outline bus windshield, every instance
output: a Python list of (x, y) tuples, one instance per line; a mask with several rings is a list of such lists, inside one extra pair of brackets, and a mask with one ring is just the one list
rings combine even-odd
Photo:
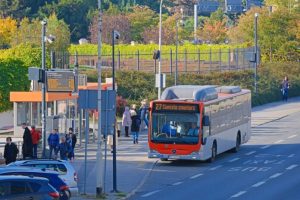
[(170, 113), (167, 112), (163, 113), (152, 113), (152, 122), (151, 141), (155, 143), (174, 144), (197, 144), (199, 140), (199, 135), (200, 117), (199, 113)]

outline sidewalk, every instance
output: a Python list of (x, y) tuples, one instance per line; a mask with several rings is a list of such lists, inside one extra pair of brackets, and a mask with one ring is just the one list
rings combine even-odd
[[(105, 185), (105, 193), (107, 194), (106, 199), (126, 199), (133, 195), (144, 183), (150, 174), (157, 159), (147, 159), (147, 153), (148, 149), (147, 142), (147, 132), (143, 131), (141, 134), (140, 144), (136, 145), (132, 144), (132, 138), (126, 138), (122, 135), (119, 139), (117, 150), (117, 188), (120, 193), (111, 193), (112, 187), (112, 157), (110, 151), (108, 151), (107, 164), (107, 169)], [(291, 99), (287, 102), (276, 102), (256, 107), (252, 109), (252, 128), (276, 120), (300, 111), (300, 97)], [(96, 151), (97, 146), (94, 144), (89, 144), (88, 159), (87, 182), (86, 194), (95, 195), (95, 179), (96, 171), (95, 167)], [(76, 155), (77, 160), (73, 164), (79, 174), (83, 175), (84, 167), (84, 142), (83, 146), (77, 150)], [(83, 193), (83, 182), (84, 176), (80, 177), (79, 186), (79, 191)], [(93, 197), (88, 198), (82, 197), (71, 198), (76, 200), (83, 199), (93, 199)]]

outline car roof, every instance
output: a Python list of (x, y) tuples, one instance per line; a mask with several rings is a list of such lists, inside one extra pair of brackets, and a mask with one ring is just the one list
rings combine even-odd
[(33, 163), (66, 163), (64, 164), (68, 163), (67, 161), (63, 160), (46, 159), (35, 159), (33, 160), (24, 160), (14, 161), (16, 162), (10, 164), (14, 165), (12, 164), (18, 164)]
[(46, 178), (40, 177), (29, 176), (17, 175), (1, 175), (0, 177), (0, 181), (5, 180), (3, 181), (10, 180), (29, 180), (40, 181), (44, 181), (48, 182), (50, 181)]
[(46, 169), (33, 168), (14, 166), (3, 166), (5, 167), (0, 167), (0, 175), (1, 173), (12, 172), (24, 172), (41, 173), (52, 174), (59, 175), (59, 173), (55, 171)]

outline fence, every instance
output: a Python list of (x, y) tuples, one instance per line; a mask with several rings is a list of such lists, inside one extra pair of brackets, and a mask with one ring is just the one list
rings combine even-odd
[[(177, 64), (178, 73), (194, 72), (201, 73), (206, 73), (216, 71), (222, 72), (226, 71), (252, 69), (254, 68), (255, 56), (254, 47), (250, 48), (222, 49), (199, 50), (196, 52), (189, 52), (188, 49), (177, 53), (177, 60), (176, 57), (176, 52), (171, 49), (167, 52), (162, 52), (161, 57), (161, 69), (162, 73), (172, 73), (176, 71), (176, 62)], [(158, 60), (153, 60), (153, 54), (147, 53), (140, 53), (139, 51), (129, 54), (123, 54), (117, 50), (115, 54), (115, 66), (116, 70), (134, 70), (155, 73), (158, 71)], [(78, 61), (79, 65), (85, 67), (96, 68), (97, 59), (97, 55), (78, 55)], [(69, 59), (59, 56), (55, 59), (55, 66), (64, 66), (67, 64), (75, 62), (75, 56), (73, 55), (61, 54), (64, 56), (68, 55)], [(102, 55), (102, 68), (112, 68), (112, 60), (111, 55)], [(66, 63), (62, 63), (63, 60)]]

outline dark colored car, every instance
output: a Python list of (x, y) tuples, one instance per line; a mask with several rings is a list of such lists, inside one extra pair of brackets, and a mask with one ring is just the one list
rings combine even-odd
[(0, 199), (9, 200), (58, 200), (59, 198), (59, 193), (49, 184), (49, 180), (45, 178), (38, 177), (18, 176), (13, 176), (9, 175), (11, 176), (0, 176)]
[(47, 178), (49, 180), (49, 184), (56, 189), (59, 193), (59, 199), (62, 200), (66, 200), (70, 199), (70, 192), (68, 187), (64, 181), (59, 177), (59, 173), (54, 171), (33, 168), (21, 167), (1, 167), (0, 170), (0, 176), (5, 175), (17, 175), (30, 176)]

